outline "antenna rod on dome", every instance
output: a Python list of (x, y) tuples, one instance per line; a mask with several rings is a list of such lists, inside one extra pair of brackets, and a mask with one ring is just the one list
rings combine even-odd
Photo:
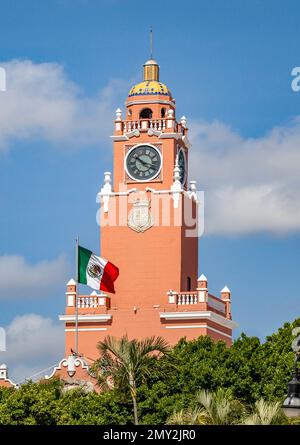
[(150, 59), (154, 58), (153, 57), (153, 33), (152, 26), (150, 26)]
[(77, 236), (76, 239), (76, 275), (75, 273), (76, 281), (76, 292), (75, 311), (75, 355), (78, 356), (78, 309), (78, 294), (79, 296), (78, 289), (79, 282), (78, 261), (79, 239), (79, 236)]

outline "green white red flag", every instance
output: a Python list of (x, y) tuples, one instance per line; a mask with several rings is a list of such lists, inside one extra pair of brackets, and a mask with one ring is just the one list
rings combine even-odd
[(115, 293), (114, 282), (117, 278), (119, 274), (119, 269), (114, 265), (107, 260), (95, 255), (93, 252), (85, 248), (78, 246), (78, 283), (85, 284), (94, 289), (98, 290), (102, 290), (111, 293)]

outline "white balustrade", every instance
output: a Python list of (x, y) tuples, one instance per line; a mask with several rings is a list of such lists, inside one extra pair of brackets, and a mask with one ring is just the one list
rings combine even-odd
[(123, 124), (123, 134), (128, 133), (137, 129), (138, 130), (145, 130), (150, 129), (160, 131), (165, 131), (166, 127), (166, 119), (140, 119), (142, 120), (132, 121), (124, 121)]
[(181, 294), (177, 294), (177, 304), (180, 305), (188, 305), (197, 304), (197, 293), (189, 294), (179, 293)]
[(99, 296), (79, 296), (78, 299), (78, 308), (96, 308), (100, 306), (105, 306), (106, 300), (107, 299)]

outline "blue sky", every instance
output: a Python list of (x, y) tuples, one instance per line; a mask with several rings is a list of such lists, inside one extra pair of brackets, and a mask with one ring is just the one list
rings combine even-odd
[[(79, 234), (84, 245), (99, 251), (99, 231), (95, 219), (97, 208), (95, 197), (103, 181), (103, 171), (112, 168), (112, 144), (110, 138), (115, 109), (119, 106), (124, 109), (124, 101), (130, 86), (141, 78), (141, 68), (149, 53), (149, 26), (154, 27), (154, 55), (161, 67), (161, 80), (167, 84), (176, 99), (178, 116), (186, 115), (190, 124), (194, 165), (191, 175), (197, 179), (199, 188), (206, 191), (206, 232), (199, 242), (199, 270), (208, 276), (210, 290), (217, 293), (226, 284), (232, 289), (232, 316), (240, 323), (240, 331), (263, 338), (284, 323), (299, 316), (299, 294), (298, 271), (300, 244), (300, 200), (298, 172), (300, 167), (300, 133), (299, 114), (300, 94), (291, 90), (291, 69), (299, 64), (299, 2), (270, 0), (161, 2), (69, 0), (36, 1), (26, 0), (12, 5), (10, 1), (2, 0), (0, 4), (0, 64), (7, 70), (7, 92), (0, 94), (0, 279), (0, 325), (11, 328), (10, 352), (0, 358), (10, 363), (17, 377), (55, 361), (58, 351), (53, 349), (49, 357), (35, 351), (19, 368), (16, 358), (20, 344), (18, 335), (28, 331), (28, 345), (40, 337), (39, 330), (46, 318), (54, 337), (58, 335), (57, 315), (64, 311), (65, 285), (74, 265), (74, 237)], [(7, 266), (21, 276), (9, 288)], [(36, 331), (31, 330), (32, 320), (28, 314), (36, 314)], [(45, 276), (45, 282), (35, 279), (40, 270)]]

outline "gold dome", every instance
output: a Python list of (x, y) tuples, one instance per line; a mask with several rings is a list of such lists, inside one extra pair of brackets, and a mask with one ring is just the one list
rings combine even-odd
[(169, 90), (166, 85), (161, 82), (154, 80), (144, 80), (144, 81), (137, 84), (133, 86), (129, 92), (128, 97), (143, 95), (156, 95), (171, 96), (171, 92)]

